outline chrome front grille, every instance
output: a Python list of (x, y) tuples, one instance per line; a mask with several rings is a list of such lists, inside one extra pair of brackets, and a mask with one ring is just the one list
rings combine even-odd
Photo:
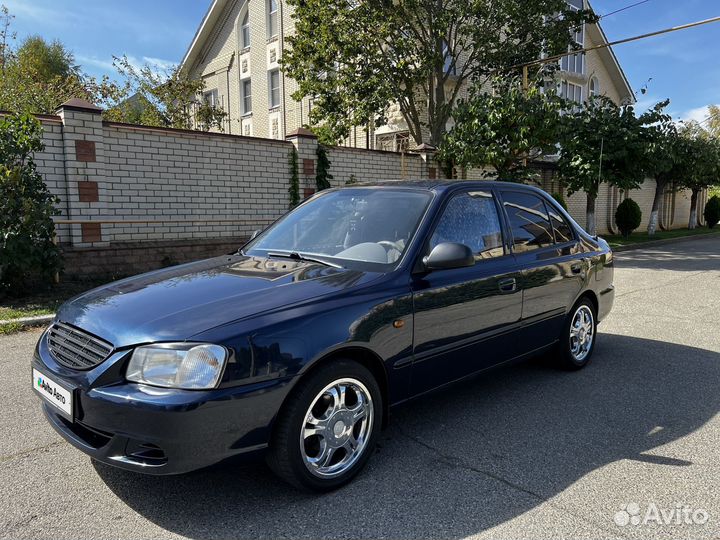
[(81, 370), (89, 369), (99, 364), (109, 356), (113, 348), (111, 344), (104, 341), (81, 330), (62, 323), (58, 322), (52, 325), (48, 338), (50, 352), (55, 360), (61, 364), (72, 369)]

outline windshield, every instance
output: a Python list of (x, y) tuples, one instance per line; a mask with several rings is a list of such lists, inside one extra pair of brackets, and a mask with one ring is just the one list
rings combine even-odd
[(373, 266), (394, 267), (402, 257), (412, 239), (431, 198), (430, 192), (397, 188), (346, 188), (324, 194), (298, 207), (261, 234), (243, 249), (244, 254), (251, 256), (291, 255), (297, 257), (324, 259), (342, 266), (358, 266), (352, 263), (369, 264)]

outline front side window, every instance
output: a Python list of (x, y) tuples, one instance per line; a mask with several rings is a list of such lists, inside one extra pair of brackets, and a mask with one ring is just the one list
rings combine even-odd
[(247, 245), (243, 252), (250, 256), (269, 256), (273, 253), (296, 254), (321, 258), (348, 268), (365, 268), (385, 270), (396, 266), (412, 240), (432, 197), (429, 192), (409, 189), (393, 189), (347, 188), (324, 193), (293, 210)]
[(269, 73), (269, 82), (270, 104), (270, 108), (278, 107), (280, 104), (280, 78), (278, 70), (274, 70)]
[(483, 191), (470, 191), (455, 196), (449, 201), (433, 234), (430, 241), (430, 249), (443, 242), (453, 242), (463, 244), (471, 248), (477, 259), (485, 259), (504, 255), (504, 250), (501, 227), (496, 205), (492, 193)]
[(249, 16), (249, 12), (246, 12), (241, 25), (241, 45), (243, 49), (250, 47), (250, 29)]
[(268, 32), (270, 38), (274, 37), (278, 35), (278, 0), (268, 0)]
[(558, 212), (548, 205), (549, 215), (553, 228), (556, 243), (565, 243), (574, 240), (574, 236), (570, 227), (564, 218)]
[(243, 114), (248, 114), (252, 112), (252, 103), (251, 80), (244, 80), (242, 83), (242, 92), (243, 110)]
[(504, 206), (509, 222), (513, 238), (513, 248), (515, 252), (520, 253), (552, 245), (554, 241), (553, 232), (545, 204), (541, 198), (532, 194), (513, 191), (502, 192)]

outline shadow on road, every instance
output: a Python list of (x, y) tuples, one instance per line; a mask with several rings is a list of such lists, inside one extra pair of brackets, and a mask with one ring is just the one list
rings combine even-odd
[(644, 249), (621, 252), (617, 254), (617, 259), (621, 268), (637, 268), (657, 270), (683, 271), (696, 272), (706, 270), (720, 270), (720, 235), (712, 235), (711, 239), (699, 237), (690, 241), (675, 244), (665, 247), (648, 247)]
[(273, 477), (264, 465), (228, 466), (177, 477), (148, 477), (96, 464), (96, 471), (113, 492), (137, 512), (165, 529), (194, 538), (260, 537), (293, 537), (404, 538), (437, 536), (459, 538), (494, 527), (533, 508), (599, 467), (623, 459), (638, 460), (666, 467), (686, 467), (692, 463), (650, 451), (695, 431), (719, 411), (720, 353), (656, 341), (600, 333), (594, 362), (580, 373), (565, 373), (536, 362), (501, 369), (408, 404), (396, 411), (370, 466), (349, 486), (321, 497), (299, 493)]

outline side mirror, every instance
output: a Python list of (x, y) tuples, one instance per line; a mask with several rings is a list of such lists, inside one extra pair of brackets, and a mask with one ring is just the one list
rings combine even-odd
[(259, 229), (255, 230), (254, 230), (251, 235), (249, 240), (252, 240), (256, 238), (261, 232), (261, 230)]
[(463, 244), (458, 243), (446, 242), (438, 245), (434, 248), (429, 255), (423, 258), (423, 264), (427, 270), (438, 270), (468, 267), (475, 265), (475, 259), (471, 248)]

